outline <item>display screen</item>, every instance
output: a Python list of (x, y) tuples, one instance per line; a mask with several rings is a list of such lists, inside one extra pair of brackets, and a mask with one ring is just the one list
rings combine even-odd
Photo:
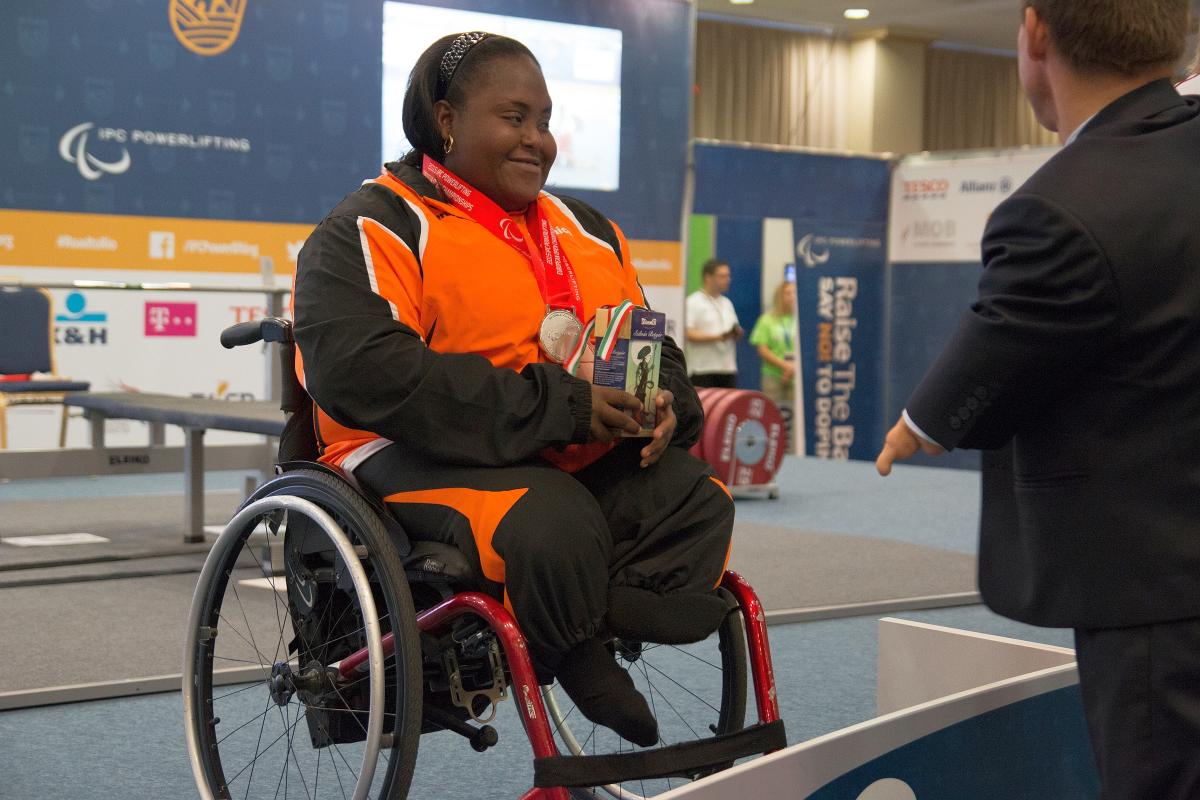
[(558, 145), (558, 155), (547, 182), (551, 186), (607, 191), (619, 188), (622, 34), (619, 30), (481, 13), (398, 2), (385, 2), (383, 35), (382, 142), (384, 160), (397, 159), (410, 149), (402, 127), (402, 102), (411, 69), (422, 51), (443, 35), (478, 30), (508, 36), (525, 44), (541, 63), (553, 104), (550, 126)]

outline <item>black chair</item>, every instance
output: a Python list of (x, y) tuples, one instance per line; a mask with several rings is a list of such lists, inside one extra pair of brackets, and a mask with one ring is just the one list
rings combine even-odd
[(7, 408), (20, 405), (62, 405), (59, 441), (59, 447), (65, 446), (68, 408), (62, 403), (65, 393), (87, 391), (91, 384), (61, 377), (56, 374), (54, 355), (54, 320), (53, 299), (45, 289), (0, 287), (0, 450), (7, 447)]

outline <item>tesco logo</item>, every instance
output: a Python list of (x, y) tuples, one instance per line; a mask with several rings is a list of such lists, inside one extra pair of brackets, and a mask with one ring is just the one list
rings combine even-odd
[(902, 194), (905, 199), (917, 199), (944, 198), (950, 190), (950, 181), (946, 179), (918, 179), (902, 181)]

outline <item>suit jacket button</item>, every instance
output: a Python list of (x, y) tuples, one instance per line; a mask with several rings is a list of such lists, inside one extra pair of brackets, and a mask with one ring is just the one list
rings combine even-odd
[(972, 396), (967, 398), (965, 403), (967, 408), (972, 410), (977, 410), (979, 406), (979, 400)]
[(963, 406), (958, 409), (958, 417), (965, 421), (971, 417), (971, 411), (967, 407)]
[(982, 386), (978, 386), (974, 388), (974, 395), (980, 400), (985, 400), (989, 397), (989, 392), (987, 388)]
[(956, 416), (949, 418), (948, 423), (950, 428), (956, 431), (961, 429), (963, 422)]

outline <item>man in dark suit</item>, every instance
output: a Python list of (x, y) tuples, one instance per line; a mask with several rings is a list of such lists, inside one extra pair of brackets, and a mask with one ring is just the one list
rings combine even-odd
[(1082, 696), (1106, 800), (1194, 800), (1200, 797), (1200, 201), (1200, 98), (1179, 96), (1169, 80), (1183, 53), (1188, 24), (1188, 0), (1026, 0), (1018, 43), (1021, 81), (1040, 123), (1057, 132), (1065, 147), (994, 212), (985, 230), (979, 295), (887, 437), (876, 467), (887, 476), (894, 460), (961, 447), (984, 449), (979, 581), (985, 603), (1001, 614), (1035, 625), (1074, 628)]

